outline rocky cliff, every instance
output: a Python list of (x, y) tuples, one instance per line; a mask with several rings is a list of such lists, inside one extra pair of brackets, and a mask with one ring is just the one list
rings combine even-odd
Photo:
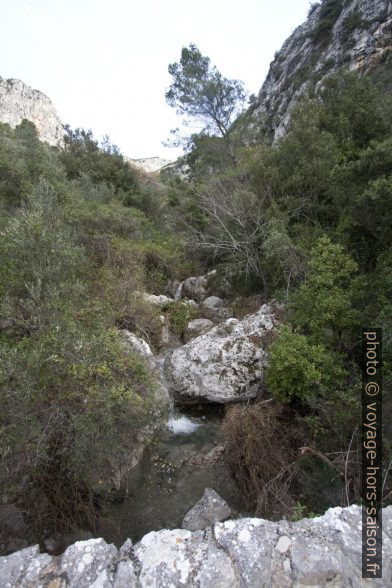
[(16, 79), (4, 79), (0, 78), (0, 122), (9, 124), (13, 128), (20, 124), (24, 118), (34, 123), (37, 129), (40, 139), (47, 142), (51, 145), (56, 145), (61, 143), (64, 132), (63, 125), (50, 99), (43, 93), (30, 87), (21, 81)]
[(149, 158), (144, 158), (138, 159), (126, 158), (132, 165), (148, 173), (154, 173), (159, 171), (172, 163), (172, 161), (168, 160), (158, 157), (153, 157)]
[(285, 134), (290, 117), (290, 112), (308, 87), (320, 84), (325, 77), (342, 69), (365, 72), (375, 68), (390, 57), (392, 52), (392, 2), (388, 0), (324, 0), (320, 3), (314, 3), (311, 8), (307, 20), (293, 32), (276, 54), (266, 79), (249, 113), (248, 128), (251, 136), (255, 137), (262, 129), (275, 141)]

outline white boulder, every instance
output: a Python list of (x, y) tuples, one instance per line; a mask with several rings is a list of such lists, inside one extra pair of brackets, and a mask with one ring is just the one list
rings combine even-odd
[(278, 323), (271, 305), (263, 305), (257, 313), (247, 316), (242, 321), (232, 318), (175, 350), (166, 358), (164, 368), (169, 389), (178, 402), (191, 404), (200, 403), (223, 403), (248, 400), (255, 397), (260, 389), (263, 381), (263, 370), (268, 364), (268, 356), (263, 343), (264, 335), (274, 330)]

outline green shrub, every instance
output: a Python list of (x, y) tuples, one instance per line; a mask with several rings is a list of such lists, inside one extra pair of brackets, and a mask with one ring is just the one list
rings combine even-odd
[(308, 18), (319, 8), (320, 4), (319, 2), (312, 2), (309, 8), (308, 13)]
[(186, 329), (189, 322), (194, 319), (197, 318), (198, 314), (197, 310), (190, 305), (180, 301), (171, 303), (168, 307), (167, 314), (171, 327), (176, 334), (181, 337), (185, 334)]
[(356, 8), (344, 19), (343, 24), (342, 34), (343, 40), (348, 40), (350, 36), (356, 29), (363, 28), (367, 25), (367, 21), (363, 19), (360, 11)]
[[(140, 445), (142, 438), (159, 417), (153, 394), (154, 384), (142, 360), (125, 353), (117, 334), (110, 326), (112, 311), (105, 308), (105, 300), (95, 298), (94, 291), (102, 282), (102, 275), (97, 276), (85, 250), (78, 243), (78, 235), (68, 226), (64, 206), (52, 187), (42, 180), (15, 216), (11, 218), (0, 236), (1, 265), (0, 318), (1, 337), (0, 408), (0, 451), (4, 466), (1, 482), (6, 492), (25, 491), (27, 486), (44, 495), (49, 509), (46, 515), (56, 529), (66, 530), (75, 525), (85, 526), (96, 511), (97, 503), (94, 498), (100, 479), (109, 480), (129, 461), (132, 454)], [(115, 206), (112, 212), (106, 209), (110, 218), (117, 212)]]
[(289, 403), (293, 400), (300, 400), (303, 404), (314, 405), (315, 401), (335, 395), (336, 391), (341, 387), (346, 374), (341, 365), (341, 359), (329, 352), (321, 345), (312, 345), (305, 336), (294, 332), (289, 326), (282, 326), (275, 341), (269, 348), (270, 364), (267, 374), (267, 387), (272, 396), (282, 403)]
[(62, 531), (87, 523), (86, 516), (93, 513), (92, 502), (100, 480), (109, 481), (140, 445), (140, 434), (155, 422), (159, 415), (154, 404), (151, 379), (143, 362), (138, 358), (125, 354), (119, 342), (117, 333), (95, 325), (89, 326), (64, 316), (57, 324), (21, 341), (14, 345), (1, 346), (0, 452), (3, 458), (3, 488), (12, 486), (20, 490), (23, 483), (43, 494), (48, 504), (50, 525)]
[(346, 253), (341, 245), (332, 243), (328, 236), (323, 236), (317, 242), (311, 252), (306, 279), (293, 295), (292, 300), (292, 311), (295, 324), (310, 334), (311, 339), (316, 342), (331, 342), (333, 335), (336, 343), (351, 330), (358, 326), (359, 316), (353, 305), (353, 300), (359, 287), (354, 275), (358, 268), (356, 262)]
[(139, 190), (139, 182), (136, 170), (126, 162), (116, 146), (111, 145), (107, 138), (100, 147), (90, 131), (85, 131), (81, 129), (72, 130), (66, 126), (65, 147), (59, 153), (59, 158), (65, 169), (68, 179), (80, 178), (86, 172), (93, 182), (98, 184), (103, 182), (113, 187), (114, 194), (121, 200), (131, 205), (135, 204)]
[(76, 302), (83, 293), (84, 287), (82, 276), (86, 269), (86, 260), (82, 248), (76, 244), (74, 236), (64, 222), (64, 215), (56, 195), (51, 187), (46, 181), (42, 180), (23, 205), (16, 216), (11, 219), (0, 237), (0, 250), (3, 263), (0, 271), (3, 285), (0, 302), (1, 317), (8, 329), (14, 333), (27, 334), (44, 327), (53, 322), (63, 311), (64, 305)]
[(326, 41), (329, 37), (333, 27), (340, 15), (343, 8), (343, 0), (324, 0), (321, 6), (319, 14), (319, 19), (315, 28), (312, 34), (313, 41), (317, 43)]

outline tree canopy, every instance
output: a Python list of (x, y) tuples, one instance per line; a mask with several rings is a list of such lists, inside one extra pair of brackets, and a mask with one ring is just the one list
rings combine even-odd
[(188, 47), (184, 47), (181, 52), (181, 58), (179, 62), (170, 64), (168, 70), (172, 78), (172, 82), (166, 93), (166, 100), (169, 105), (177, 109), (177, 113), (185, 117), (185, 124), (192, 122), (199, 126), (202, 134), (217, 134), (223, 138), (227, 147), (231, 150), (229, 135), (230, 127), (242, 108), (246, 95), (242, 82), (232, 79), (225, 78), (211, 62), (209, 57), (203, 56), (198, 48), (193, 43)]

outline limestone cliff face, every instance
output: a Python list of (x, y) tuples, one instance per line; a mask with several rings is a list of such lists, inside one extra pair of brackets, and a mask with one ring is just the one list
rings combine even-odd
[(158, 157), (151, 157), (149, 158), (144, 158), (138, 159), (126, 158), (132, 165), (148, 173), (154, 173), (159, 171), (168, 165), (172, 163), (172, 161), (168, 160)]
[(276, 54), (264, 83), (250, 113), (249, 132), (256, 135), (261, 129), (269, 133), (274, 142), (285, 134), (292, 109), (309, 86), (320, 84), (325, 77), (342, 69), (367, 71), (375, 67), (388, 57), (392, 50), (392, 0), (324, 0), (319, 4), (315, 3), (306, 21), (293, 32)]
[(61, 144), (64, 132), (64, 127), (51, 101), (46, 95), (39, 91), (33, 89), (21, 81), (16, 79), (4, 79), (0, 78), (0, 122), (7, 123), (12, 127), (19, 125), (24, 118), (34, 123), (37, 129), (40, 139), (52, 145)]

